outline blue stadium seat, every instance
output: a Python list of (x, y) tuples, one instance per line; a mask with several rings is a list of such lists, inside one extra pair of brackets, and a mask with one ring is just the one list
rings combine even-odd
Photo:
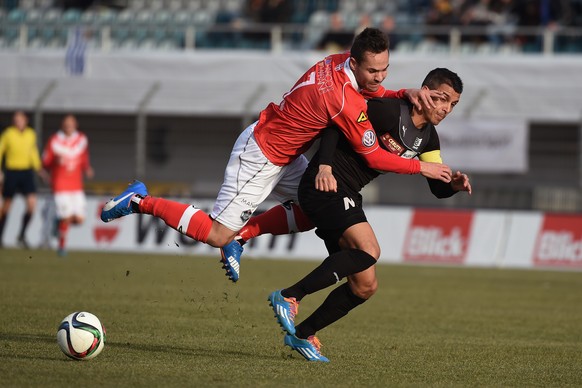
[(62, 22), (63, 22), (69, 25), (78, 23), (81, 19), (81, 13), (79, 10), (75, 9), (68, 9), (62, 14), (61, 18)]
[(21, 9), (16, 8), (9, 12), (7, 20), (12, 23), (21, 23), (25, 21), (27, 12)]

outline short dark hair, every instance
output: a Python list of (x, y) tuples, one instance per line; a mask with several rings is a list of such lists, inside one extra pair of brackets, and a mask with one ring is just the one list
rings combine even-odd
[(357, 63), (361, 63), (365, 52), (370, 52), (376, 54), (381, 53), (388, 50), (389, 46), (389, 38), (384, 32), (376, 28), (365, 28), (362, 32), (355, 37), (350, 52), (351, 57), (355, 59)]
[(435, 68), (429, 72), (422, 83), (422, 86), (426, 86), (432, 90), (437, 89), (441, 84), (446, 84), (452, 87), (455, 92), (461, 94), (463, 90), (463, 82), (457, 74), (446, 68)]

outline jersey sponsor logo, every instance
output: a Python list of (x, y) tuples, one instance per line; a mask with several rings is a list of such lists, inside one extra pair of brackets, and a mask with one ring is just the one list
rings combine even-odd
[(401, 157), (407, 159), (411, 159), (417, 156), (418, 154), (417, 152), (409, 150), (408, 150), (402, 154)]
[(331, 68), (332, 63), (331, 59), (327, 59), (323, 62), (319, 62), (317, 68), (317, 78), (316, 76), (317, 81), (318, 93), (323, 94), (334, 90), (334, 87), (332, 75), (332, 66)]
[(390, 134), (386, 133), (380, 137), (380, 139), (387, 150), (394, 154), (399, 155), (399, 156), (404, 152), (405, 148), (393, 138)]
[(368, 121), (368, 119), (364, 111), (362, 111), (359, 116), (357, 120), (357, 123), (361, 123), (367, 121)]
[(422, 143), (423, 138), (416, 137), (414, 141), (413, 146), (412, 148), (416, 150), (419, 148)]
[(352, 198), (346, 197), (343, 198), (344, 202), (344, 207), (346, 211), (350, 208), (355, 208), (355, 202)]
[(364, 132), (362, 140), (362, 144), (366, 147), (371, 147), (375, 144), (376, 140), (376, 135), (374, 131), (372, 130), (368, 130)]
[(404, 260), (410, 262), (430, 262), (460, 264), (464, 263), (467, 253), (473, 216), (473, 212), (455, 212), (420, 210), (415, 210), (405, 241), (403, 251)]
[(582, 267), (582, 218), (574, 216), (546, 214), (541, 228), (538, 234), (533, 256), (534, 266), (569, 266)]

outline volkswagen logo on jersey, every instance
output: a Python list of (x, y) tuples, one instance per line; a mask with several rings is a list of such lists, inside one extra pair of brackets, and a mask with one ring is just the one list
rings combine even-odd
[(374, 131), (372, 130), (368, 130), (363, 134), (362, 143), (363, 145), (367, 147), (371, 147), (375, 144), (376, 140), (376, 136)]

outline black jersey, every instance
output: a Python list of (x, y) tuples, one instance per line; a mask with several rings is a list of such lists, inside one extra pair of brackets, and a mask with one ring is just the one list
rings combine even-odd
[[(409, 159), (434, 151), (440, 151), (440, 146), (438, 135), (434, 126), (428, 123), (421, 128), (416, 128), (413, 123), (410, 114), (412, 106), (409, 102), (399, 99), (384, 98), (368, 100), (367, 116), (375, 131), (381, 147), (390, 152)], [(329, 129), (322, 139), (321, 149), (313, 158), (308, 168), (308, 174), (314, 176), (317, 172), (319, 164), (330, 164), (333, 168), (333, 173), (339, 184), (354, 192), (358, 192), (381, 173), (368, 167), (363, 159), (354, 152), (344, 136), (337, 131)], [(338, 137), (336, 150), (332, 148), (336, 141), (334, 137)], [(440, 153), (438, 153), (436, 161), (440, 161)]]

